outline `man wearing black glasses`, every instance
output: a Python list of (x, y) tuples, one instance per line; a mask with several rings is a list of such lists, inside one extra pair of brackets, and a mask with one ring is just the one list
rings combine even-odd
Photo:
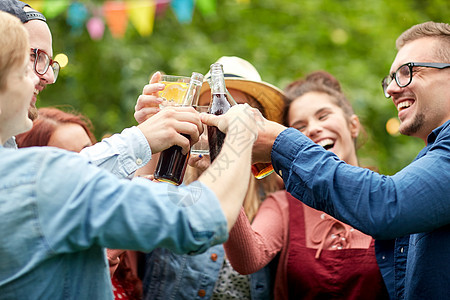
[(380, 175), (369, 170), (348, 165), (341, 161), (332, 153), (315, 144), (297, 130), (265, 120), (260, 128), (258, 139), (253, 150), (254, 162), (272, 162), (275, 170), (283, 179), (288, 192), (306, 204), (329, 214), (376, 238), (376, 255), (379, 266), (392, 299), (448, 299), (450, 292), (450, 61), (450, 24), (428, 22), (414, 26), (402, 34), (397, 40), (398, 53), (392, 65), (390, 73), (382, 82), (385, 95), (391, 98), (398, 111), (401, 133), (425, 140), (426, 145), (413, 162), (393, 176)]
[[(173, 112), (163, 112), (156, 118), (142, 123), (136, 127), (126, 129), (120, 134), (115, 135), (93, 146), (85, 148), (81, 153), (93, 163), (112, 172), (119, 177), (132, 177), (135, 171), (146, 164), (151, 158), (151, 154), (162, 151), (176, 143), (188, 152), (190, 141), (182, 135), (172, 133), (186, 133), (191, 137), (192, 143), (196, 142), (199, 132), (193, 132), (193, 124), (201, 124), (198, 114), (192, 109), (183, 108)], [(35, 120), (37, 116), (36, 102), (37, 96), (47, 85), (55, 83), (59, 73), (60, 67), (58, 63), (52, 59), (53, 52), (52, 47), (52, 35), (45, 18), (42, 14), (23, 2), (16, 0), (0, 0), (0, 10), (5, 11), (17, 17), (21, 20), (28, 32), (31, 47), (30, 57), (34, 70), (40, 81), (35, 86), (34, 95), (28, 111), (30, 119)], [(3, 146), (13, 148), (17, 147), (14, 138), (10, 138)]]

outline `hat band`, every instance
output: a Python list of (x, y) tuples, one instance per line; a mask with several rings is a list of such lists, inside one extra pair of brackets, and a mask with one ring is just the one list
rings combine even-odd
[(225, 73), (224, 76), (224, 77), (228, 77), (231, 78), (231, 77), (238, 78), (244, 78), (241, 76), (233, 74), (229, 74)]
[(27, 11), (26, 13), (27, 21), (36, 20), (42, 20), (40, 21), (46, 22), (46, 19), (42, 13), (35, 11)]

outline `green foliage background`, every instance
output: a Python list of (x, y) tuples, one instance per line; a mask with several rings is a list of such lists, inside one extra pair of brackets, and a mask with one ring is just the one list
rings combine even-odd
[[(263, 80), (283, 88), (291, 81), (317, 69), (327, 70), (338, 78), (367, 131), (367, 137), (359, 152), (361, 164), (367, 166), (377, 166), (383, 174), (393, 174), (409, 163), (423, 146), (423, 142), (417, 139), (401, 136), (390, 136), (385, 129), (386, 121), (397, 114), (393, 104), (383, 96), (380, 85), (381, 80), (388, 72), (396, 53), (395, 40), (400, 33), (415, 24), (427, 21), (448, 22), (450, 4), (448, 0), (373, 0), (369, 1), (351, 0), (252, 0), (248, 3), (239, 3), (233, 0), (218, 0), (216, 4), (216, 14), (204, 16), (196, 7), (192, 22), (188, 24), (179, 24), (170, 6), (163, 16), (156, 17), (152, 36), (142, 38), (130, 23), (124, 39), (114, 39), (106, 28), (104, 38), (99, 41), (92, 41), (86, 30), (75, 32), (67, 25), (65, 14), (48, 21), (53, 34), (54, 54), (64, 52), (69, 58), (69, 65), (61, 71), (58, 82), (40, 94), (39, 106), (47, 106), (67, 104), (88, 116), (94, 123), (96, 136), (100, 138), (104, 133), (117, 132), (136, 123), (133, 117), (135, 101), (152, 74), (158, 70), (173, 74), (189, 76), (192, 71), (206, 73), (213, 62), (223, 55), (236, 55), (248, 60), (259, 70)], [(98, 4), (103, 1), (83, 1)]]

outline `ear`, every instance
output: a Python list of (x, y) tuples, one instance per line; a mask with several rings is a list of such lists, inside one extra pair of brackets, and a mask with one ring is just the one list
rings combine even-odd
[(353, 114), (350, 118), (349, 124), (349, 128), (351, 133), (352, 138), (357, 138), (359, 134), (361, 126), (358, 116), (357, 116)]

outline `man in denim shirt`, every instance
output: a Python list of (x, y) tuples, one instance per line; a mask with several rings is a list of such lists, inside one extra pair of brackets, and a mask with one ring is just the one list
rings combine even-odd
[[(398, 111), (401, 133), (422, 139), (427, 144), (413, 162), (393, 176), (383, 176), (369, 170), (348, 165), (341, 161), (332, 153), (315, 144), (299, 131), (292, 128), (287, 129), (273, 122), (265, 121), (254, 147), (254, 161), (271, 161), (277, 173), (283, 177), (287, 191), (306, 204), (329, 214), (376, 238), (376, 248), (377, 260), (392, 299), (448, 299), (450, 290), (450, 185), (450, 24), (429, 22), (414, 26), (402, 34), (397, 40), (398, 53), (391, 67), (390, 74), (383, 81), (383, 89), (387, 97), (391, 97)], [(326, 138), (321, 128), (314, 128), (317, 132), (317, 139)]]
[[(93, 163), (102, 168), (108, 170), (120, 178), (131, 178), (137, 169), (147, 164), (151, 158), (152, 153), (148, 143), (165, 147), (164, 143), (170, 131), (174, 129), (172, 125), (176, 123), (166, 121), (175, 117), (172, 115), (163, 114), (161, 119), (155, 120), (151, 122), (140, 122), (139, 126), (126, 129), (120, 134), (117, 134), (93, 146), (84, 149), (80, 154), (86, 157)], [(51, 60), (52, 54), (52, 38), (50, 30), (43, 15), (36, 11), (26, 4), (17, 0), (2, 0), (0, 3), (0, 10), (8, 12), (20, 19), (29, 33), (30, 41), (32, 52), (31, 54), (32, 60), (40, 62), (34, 64), (34, 69), (36, 74), (39, 78), (39, 82), (35, 85), (33, 100), (30, 104), (29, 115), (32, 120), (37, 117), (36, 103), (38, 94), (49, 85), (55, 83), (59, 72), (59, 64)], [(18, 148), (13, 137), (4, 142), (4, 147), (9, 148)], [(177, 143), (187, 149), (187, 140), (180, 135), (182, 140)], [(172, 143), (177, 142), (172, 139)], [(40, 58), (38, 61), (36, 57)]]

